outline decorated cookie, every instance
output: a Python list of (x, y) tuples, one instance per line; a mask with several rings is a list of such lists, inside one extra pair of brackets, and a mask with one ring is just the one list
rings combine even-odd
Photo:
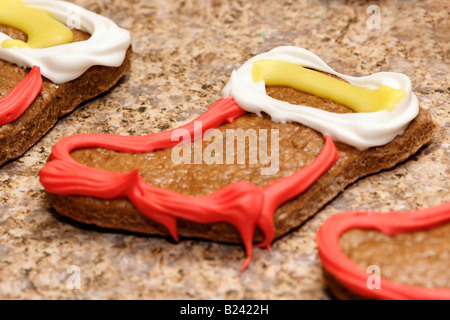
[(443, 299), (450, 300), (450, 201), (438, 206), (419, 210), (385, 213), (361, 211), (351, 211), (337, 214), (327, 219), (316, 235), (318, 248), (328, 286), (336, 298), (347, 299)]
[(58, 118), (70, 112), (82, 102), (110, 89), (130, 67), (131, 50), (129, 33), (108, 19), (68, 2), (47, 0), (0, 0), (0, 69), (2, 80), (0, 84), (0, 165), (21, 155), (44, 135), (56, 122)]
[(364, 77), (353, 77), (337, 73), (311, 51), (294, 47), (280, 47), (252, 58), (232, 73), (220, 99), (198, 118), (181, 127), (151, 135), (135, 137), (104, 134), (85, 134), (64, 138), (54, 146), (49, 161), (40, 172), (40, 180), (52, 205), (60, 214), (85, 223), (147, 234), (170, 235), (177, 240), (181, 236), (244, 244), (247, 256), (243, 269), (250, 263), (253, 242), (258, 242), (258, 246), (268, 248), (274, 239), (282, 236), (312, 216), (351, 183), (361, 177), (393, 166), (406, 159), (432, 138), (436, 127), (429, 114), (419, 107), (407, 76), (395, 73), (379, 73)]

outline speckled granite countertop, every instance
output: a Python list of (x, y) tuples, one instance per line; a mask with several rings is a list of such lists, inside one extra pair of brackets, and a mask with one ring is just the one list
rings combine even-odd
[[(401, 210), (431, 206), (450, 200), (450, 135), (449, 78), (449, 6), (442, 0), (410, 1), (331, 1), (323, 0), (287, 1), (253, 0), (249, 1), (103, 0), (75, 0), (78, 4), (110, 18), (132, 33), (134, 52), (132, 69), (111, 91), (83, 105), (60, 121), (48, 134), (22, 157), (0, 168), (0, 299), (330, 299), (324, 285), (314, 234), (326, 218), (337, 212), (349, 209)], [(272, 250), (255, 249), (251, 266), (243, 274), (239, 270), (244, 258), (243, 247), (202, 241), (184, 240), (177, 244), (165, 239), (103, 230), (69, 221), (58, 216), (45, 199), (43, 189), (38, 180), (38, 172), (46, 160), (53, 145), (64, 136), (89, 132), (103, 132), (138, 135), (148, 134), (175, 127), (195, 118), (217, 99), (232, 70), (238, 67), (249, 58), (279, 45), (294, 45), (304, 47), (316, 53), (335, 69), (345, 74), (364, 75), (378, 71), (394, 71), (404, 73), (410, 77), (422, 107), (429, 110), (440, 127), (436, 137), (409, 160), (394, 168), (359, 180), (300, 228), (273, 243)], [(372, 28), (371, 12), (366, 10), (374, 3), (381, 9), (380, 29)], [(79, 287), (72, 276), (79, 274)]]

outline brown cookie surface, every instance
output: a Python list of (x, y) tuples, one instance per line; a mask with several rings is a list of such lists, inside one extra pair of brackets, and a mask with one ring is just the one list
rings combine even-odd
[[(47, 79), (43, 78), (44, 89), (26, 111), (16, 120), (0, 127), (0, 165), (23, 154), (54, 126), (58, 118), (69, 113), (82, 103), (110, 89), (130, 68), (132, 49), (130, 45), (124, 61), (120, 67), (93, 66), (77, 79), (61, 84), (56, 85)], [(27, 75), (29, 71), (14, 64), (0, 60), (0, 98), (5, 95), (21, 80)], [(26, 35), (16, 29), (0, 25), (0, 30), (13, 38), (26, 41)], [(91, 36), (84, 32), (73, 29), (74, 41), (82, 41), (87, 39)]]
[[(323, 136), (312, 129), (296, 123), (276, 123), (266, 116), (259, 117), (253, 114), (246, 114), (233, 122), (219, 127), (225, 140), (227, 130), (247, 130), (252, 129), (259, 133), (260, 129), (279, 130), (279, 170), (271, 175), (261, 175), (261, 168), (265, 166), (259, 162), (251, 164), (248, 157), (251, 153), (249, 140), (246, 140), (246, 160), (244, 164), (175, 164), (171, 159), (172, 149), (159, 150), (151, 153), (139, 154), (129, 154), (100, 149), (85, 149), (72, 151), (72, 157), (84, 165), (104, 170), (118, 172), (128, 172), (138, 167), (141, 176), (151, 185), (194, 196), (201, 196), (215, 191), (231, 183), (241, 181), (249, 181), (261, 187), (277, 179), (289, 175), (311, 163), (322, 149), (323, 143)], [(313, 185), (304, 193), (280, 206), (274, 216), (276, 232), (276, 237), (280, 237), (299, 225), (312, 216), (346, 187), (360, 177), (389, 168), (409, 157), (430, 140), (436, 130), (436, 126), (427, 111), (421, 109), (418, 115), (410, 124), (403, 134), (386, 145), (362, 151), (341, 143), (336, 144), (340, 154), (340, 160)], [(167, 230), (139, 213), (127, 199), (102, 200), (90, 197), (64, 196), (47, 193), (48, 199), (59, 213), (81, 222), (93, 224), (102, 227), (125, 230), (148, 234), (168, 235)], [(180, 219), (178, 223), (178, 232), (180, 236), (211, 239), (212, 240), (237, 243), (241, 241), (239, 235), (233, 227), (227, 224), (200, 224)], [(333, 112), (352, 112), (348, 108), (329, 100), (320, 98), (287, 87), (267, 87), (267, 93), (272, 97), (296, 104), (303, 104)], [(256, 230), (255, 241), (262, 240), (261, 233)], [(202, 140), (202, 152), (210, 142)], [(195, 143), (191, 143), (191, 154), (195, 153)], [(224, 140), (222, 154), (226, 153), (226, 142)]]
[[(339, 245), (345, 255), (361, 268), (366, 269), (372, 266), (376, 266), (380, 276), (394, 282), (410, 286), (425, 288), (450, 288), (450, 273), (448, 269), (450, 258), (450, 223), (446, 223), (436, 227), (417, 231), (402, 233), (390, 236), (374, 230), (353, 229), (346, 232), (339, 238)], [(324, 269), (324, 277), (333, 296), (340, 299), (364, 299), (366, 298), (353, 292), (344, 286), (332, 275)]]
[(450, 261), (450, 222), (437, 227), (425, 230), (403, 233), (393, 236), (389, 236), (373, 230), (351, 230), (343, 234), (340, 240), (340, 247), (349, 258), (363, 268), (376, 264), (381, 269), (383, 278), (414, 286), (434, 288), (450, 288), (450, 273), (447, 268)]

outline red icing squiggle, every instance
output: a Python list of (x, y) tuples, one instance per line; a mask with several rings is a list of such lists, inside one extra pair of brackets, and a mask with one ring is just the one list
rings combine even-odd
[(43, 89), (43, 84), (39, 66), (34, 66), (28, 75), (23, 79), (6, 95), (0, 100), (0, 126), (7, 124), (15, 120), (21, 116), (40, 93)]
[[(334, 165), (339, 156), (331, 138), (326, 135), (324, 147), (318, 156), (312, 163), (291, 175), (275, 181), (261, 188), (247, 181), (230, 184), (210, 194), (200, 197), (191, 196), (152, 186), (139, 176), (138, 169), (128, 173), (109, 172), (85, 166), (71, 158), (70, 152), (76, 149), (95, 147), (130, 153), (143, 153), (175, 146), (179, 141), (171, 141), (172, 130), (146, 136), (133, 137), (105, 134), (86, 134), (67, 137), (58, 142), (54, 147), (49, 161), (40, 171), (40, 181), (48, 192), (57, 194), (90, 196), (105, 199), (125, 197), (145, 216), (166, 226), (173, 238), (178, 241), (177, 228), (177, 219), (181, 218), (200, 223), (226, 222), (236, 227), (243, 241), (247, 255), (242, 271), (248, 266), (252, 256), (252, 243), (256, 225), (262, 230), (265, 238), (258, 246), (269, 247), (275, 236), (273, 217), (276, 208), (286, 201), (302, 193)], [(190, 131), (192, 140), (194, 135), (194, 122), (202, 121), (202, 134), (209, 129), (215, 128), (225, 122), (230, 122), (246, 113), (235, 102), (233, 98), (222, 98), (213, 104), (208, 110), (195, 120), (181, 127)]]
[(335, 215), (326, 220), (317, 233), (317, 241), (320, 257), (323, 267), (342, 283), (345, 287), (358, 294), (365, 297), (379, 299), (416, 299), (420, 300), (429, 299), (435, 300), (440, 299), (450, 300), (450, 288), (426, 288), (411, 286), (382, 278), (380, 289), (369, 289), (366, 284), (369, 274), (345, 255), (339, 245), (339, 239), (342, 234), (351, 229), (369, 229), (376, 230), (390, 236), (402, 233), (428, 229), (450, 222), (450, 201), (441, 205), (425, 209), (399, 212), (391, 212), (387, 214), (369, 211), (350, 211)]

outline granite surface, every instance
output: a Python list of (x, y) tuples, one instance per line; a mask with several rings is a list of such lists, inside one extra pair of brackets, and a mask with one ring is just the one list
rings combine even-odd
[[(405, 210), (436, 205), (450, 200), (450, 176), (449, 37), (449, 6), (447, 1), (436, 0), (414, 1), (339, 1), (316, 0), (292, 1), (249, 0), (244, 1), (206, 0), (181, 1), (171, 0), (95, 0), (75, 0), (74, 2), (112, 19), (132, 33), (134, 53), (131, 71), (109, 92), (80, 106), (77, 110), (60, 120), (56, 126), (22, 157), (0, 168), (0, 299), (330, 299), (324, 283), (314, 235), (327, 217), (347, 209)], [(292, 45), (304, 47), (316, 53), (339, 72), (354, 75), (364, 75), (378, 71), (393, 71), (408, 74), (421, 106), (430, 112), (440, 127), (434, 139), (410, 159), (393, 168), (357, 181), (300, 228), (273, 243), (271, 251), (256, 248), (249, 268), (243, 274), (239, 271), (244, 259), (244, 252), (241, 246), (186, 239), (176, 243), (168, 239), (104, 230), (84, 225), (59, 217), (46, 200), (37, 173), (45, 162), (53, 145), (64, 136), (89, 132), (103, 132), (130, 135), (143, 135), (176, 127), (198, 116), (221, 95), (221, 91), (231, 72), (249, 58), (279, 45)], [(375, 3), (381, 9), (379, 29), (372, 13), (368, 8)]]

